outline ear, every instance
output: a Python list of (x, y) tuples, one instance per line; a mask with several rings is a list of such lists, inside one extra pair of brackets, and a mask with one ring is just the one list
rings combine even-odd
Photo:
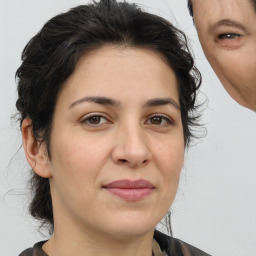
[(49, 161), (45, 145), (46, 144), (38, 142), (34, 137), (32, 127), (32, 123), (30, 119), (27, 118), (23, 120), (21, 129), (22, 131), (23, 146), (27, 160), (29, 164), (33, 170), (35, 172), (40, 176), (44, 178), (48, 178), (51, 177), (51, 174), (49, 166)]

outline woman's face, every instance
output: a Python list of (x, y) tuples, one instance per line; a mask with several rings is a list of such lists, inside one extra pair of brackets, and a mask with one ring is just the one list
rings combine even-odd
[(208, 60), (224, 86), (228, 92), (237, 102), (246, 107), (256, 110), (256, 14), (255, 9), (251, 0), (193, 0), (194, 21), (196, 26), (201, 44), (205, 54)]
[(55, 228), (64, 224), (71, 229), (83, 230), (88, 234), (104, 234), (118, 237), (134, 235), (141, 235), (153, 230), (156, 224), (163, 218), (173, 201), (178, 187), (180, 172), (183, 165), (184, 149), (183, 133), (176, 78), (173, 72), (158, 54), (146, 49), (122, 48), (106, 46), (83, 57), (79, 62), (74, 72), (66, 82), (58, 98), (55, 111), (50, 142), (51, 152), (51, 158), (45, 167), (49, 173), (54, 212)]

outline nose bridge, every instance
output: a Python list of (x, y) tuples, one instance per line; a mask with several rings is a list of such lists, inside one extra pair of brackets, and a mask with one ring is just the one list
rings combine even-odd
[(127, 153), (132, 153), (130, 154), (136, 153), (134, 154), (143, 153), (147, 148), (145, 135), (141, 128), (139, 124), (132, 124), (126, 126), (126, 130), (124, 133), (125, 142), (124, 145), (127, 151)]
[(116, 144), (114, 151), (114, 158), (116, 162), (120, 163), (124, 163), (133, 167), (140, 165), (145, 164), (149, 161), (151, 154), (148, 145), (147, 137), (143, 129), (140, 124), (131, 122), (119, 128)]

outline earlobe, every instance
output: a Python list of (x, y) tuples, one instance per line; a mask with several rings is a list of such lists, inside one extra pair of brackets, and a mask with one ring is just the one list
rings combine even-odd
[(51, 173), (49, 167), (49, 162), (48, 155), (47, 155), (44, 143), (41, 143), (37, 141), (34, 137), (32, 128), (32, 124), (30, 119), (27, 118), (23, 120), (21, 129), (22, 131), (23, 148), (28, 162), (32, 169), (40, 176), (44, 178), (48, 178), (51, 177)]

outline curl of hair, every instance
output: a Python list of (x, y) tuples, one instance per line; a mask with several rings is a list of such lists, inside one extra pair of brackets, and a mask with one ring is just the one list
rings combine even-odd
[[(78, 6), (49, 20), (43, 27), (27, 44), (22, 54), (22, 63), (15, 74), (18, 81), (18, 99), (15, 105), (20, 114), (20, 126), (25, 118), (30, 119), (34, 137), (38, 141), (46, 144), (49, 159), (51, 159), (51, 152), (50, 137), (54, 111), (58, 96), (66, 79), (73, 73), (80, 58), (85, 54), (106, 45), (112, 45), (130, 47), (141, 47), (153, 50), (161, 54), (163, 58), (174, 71), (176, 75), (178, 83), (179, 97), (185, 144), (187, 146), (193, 136), (192, 128), (197, 125), (198, 116), (194, 113), (197, 109), (196, 102), (197, 91), (201, 83), (201, 75), (194, 65), (194, 61), (187, 44), (186, 36), (165, 19), (143, 11), (134, 4), (112, 0), (103, 0), (86, 5)], [(30, 214), (44, 223), (53, 225), (53, 212), (50, 191), (49, 180), (41, 177), (34, 173), (31, 179), (31, 185), (33, 197), (30, 207)]]

